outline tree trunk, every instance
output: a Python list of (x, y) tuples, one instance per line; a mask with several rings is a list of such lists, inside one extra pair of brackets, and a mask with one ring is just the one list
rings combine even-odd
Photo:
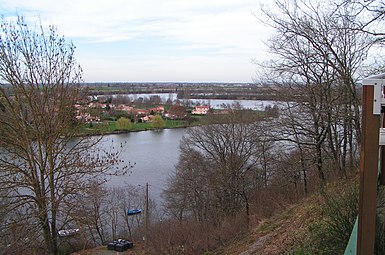
[(318, 171), (320, 182), (322, 189), (325, 186), (326, 182), (326, 180), (323, 169), (323, 165), (322, 152), (321, 143), (317, 143), (316, 148), (316, 156), (317, 154), (316, 166)]
[(39, 219), (41, 227), (42, 227), (43, 235), (45, 245), (45, 249), (48, 255), (49, 254), (55, 254), (53, 253), (54, 251), (53, 242), (51, 237), (51, 233), (50, 226), (47, 213), (46, 210), (42, 210), (42, 209), (43, 208), (39, 209), (40, 213)]

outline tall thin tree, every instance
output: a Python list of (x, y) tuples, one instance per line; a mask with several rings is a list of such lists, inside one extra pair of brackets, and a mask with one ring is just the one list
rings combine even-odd
[[(101, 137), (77, 137), (82, 123), (78, 123), (75, 118), (75, 102), (83, 97), (80, 85), (82, 70), (77, 64), (74, 56), (75, 46), (71, 43), (67, 43), (64, 38), (57, 35), (56, 30), (51, 26), (47, 32), (41, 25), (37, 31), (31, 30), (23, 18), (19, 17), (15, 22), (2, 21), (0, 32), (0, 77), (3, 83), (0, 87), (0, 194), (8, 199), (8, 210), (18, 210), (32, 220), (45, 245), (40, 253), (58, 254), (58, 243), (57, 232), (64, 224), (63, 220), (68, 212), (63, 210), (65, 204), (73, 201), (79, 190), (86, 188), (90, 180), (101, 180), (100, 175), (113, 174), (123, 174), (126, 169), (122, 168), (112, 171), (109, 167), (118, 162), (118, 152), (99, 149), (95, 145), (101, 141)], [(7, 218), (2, 219), (1, 225), (7, 225), (15, 219), (11, 212)]]

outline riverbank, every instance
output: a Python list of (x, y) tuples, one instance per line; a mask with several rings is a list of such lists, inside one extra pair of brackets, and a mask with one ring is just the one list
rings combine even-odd
[(152, 123), (131, 123), (130, 127), (126, 129), (119, 129), (117, 126), (116, 121), (111, 121), (95, 123), (89, 123), (84, 126), (80, 131), (80, 135), (83, 136), (104, 135), (113, 134), (120, 134), (124, 133), (145, 131), (158, 130), (168, 129), (185, 128), (193, 126), (197, 126), (203, 124), (198, 118), (193, 121), (179, 120), (164, 120), (164, 124), (161, 128), (157, 127), (154, 127)]
[[(127, 128), (123, 129), (119, 129), (116, 121), (93, 122), (85, 125), (80, 131), (80, 136), (104, 135), (111, 134), (119, 134), (124, 133), (146, 131), (168, 129), (185, 128), (204, 125), (208, 123), (207, 118), (211, 117), (207, 115), (197, 115), (193, 117), (191, 115), (189, 118), (182, 120), (177, 120), (165, 119), (162, 126), (157, 126), (150, 122), (145, 122), (137, 123), (131, 122)], [(253, 110), (251, 112), (258, 116), (258, 119), (271, 116), (271, 117), (275, 117), (275, 115), (271, 113), (264, 111), (259, 111)]]

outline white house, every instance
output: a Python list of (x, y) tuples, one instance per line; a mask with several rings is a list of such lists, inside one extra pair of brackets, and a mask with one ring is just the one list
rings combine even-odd
[(210, 108), (208, 107), (210, 106), (197, 106), (193, 109), (195, 110), (192, 110), (192, 114), (196, 114), (205, 115), (207, 114)]

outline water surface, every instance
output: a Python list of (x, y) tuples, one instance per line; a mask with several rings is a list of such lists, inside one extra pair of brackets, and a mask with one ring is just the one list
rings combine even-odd
[(157, 201), (161, 201), (160, 195), (165, 186), (168, 177), (174, 170), (179, 158), (179, 144), (181, 139), (185, 133), (187, 129), (164, 129), (166, 130), (154, 131), (131, 132), (124, 134), (109, 135), (105, 137), (103, 143), (99, 146), (108, 146), (112, 142), (114, 146), (119, 147), (121, 143), (125, 144), (124, 150), (120, 157), (126, 162), (136, 163), (130, 174), (122, 177), (112, 177), (108, 184), (112, 186), (121, 186), (129, 184), (136, 186), (143, 186), (147, 183), (149, 183), (150, 196)]

